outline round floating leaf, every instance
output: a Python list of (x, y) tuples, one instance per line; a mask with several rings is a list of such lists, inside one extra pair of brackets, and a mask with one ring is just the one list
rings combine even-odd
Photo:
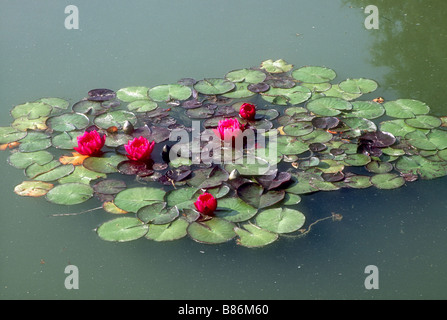
[(332, 80), (337, 76), (334, 70), (325, 67), (315, 66), (306, 66), (295, 70), (292, 73), (292, 77), (297, 80), (308, 83), (322, 83), (327, 82)]
[(99, 128), (106, 129), (114, 126), (118, 128), (123, 128), (124, 124), (128, 121), (135, 126), (137, 121), (135, 114), (131, 112), (123, 110), (115, 110), (117, 111), (112, 111), (100, 115), (95, 118), (94, 122)]
[(78, 146), (77, 137), (83, 134), (83, 132), (79, 131), (73, 131), (69, 132), (63, 132), (59, 134), (53, 136), (53, 137), (51, 141), (52, 145), (56, 148), (68, 150), (73, 149), (73, 148)]
[(127, 160), (127, 156), (111, 153), (107, 153), (102, 157), (89, 157), (83, 161), (83, 166), (88, 169), (95, 172), (104, 173), (113, 173), (118, 172), (117, 166), (121, 161)]
[(255, 93), (259, 93), (264, 92), (268, 90), (269, 90), (270, 86), (267, 83), (263, 82), (259, 82), (261, 83), (252, 84), (248, 85), (247, 89)]
[(248, 69), (239, 69), (241, 70), (236, 70), (228, 72), (225, 77), (230, 81), (235, 82), (244, 82), (244, 81), (250, 84), (256, 84), (261, 82), (265, 80), (266, 76), (267, 75), (263, 72), (258, 70)]
[(189, 225), (188, 221), (182, 218), (179, 218), (170, 223), (159, 225), (151, 224), (147, 233), (145, 236), (148, 239), (156, 241), (171, 241), (176, 240), (182, 238), (187, 235), (187, 228)]
[(103, 208), (106, 212), (114, 214), (125, 214), (128, 212), (119, 208), (111, 201), (105, 201), (103, 204)]
[(362, 154), (351, 154), (346, 156), (343, 160), (347, 165), (354, 166), (363, 166), (367, 164), (371, 161), (371, 159), (368, 155)]
[(94, 186), (93, 184), (93, 188), (96, 193), (107, 194), (116, 194), (125, 189), (126, 189), (126, 184), (124, 181), (113, 179), (106, 179), (108, 180), (104, 180), (97, 182)]
[(48, 149), (51, 145), (51, 143), (50, 136), (45, 133), (41, 132), (29, 132), (27, 136), (21, 140), (20, 141), (19, 150), (22, 152), (33, 152)]
[(58, 116), (50, 117), (47, 121), (47, 126), (56, 131), (69, 131), (80, 130), (85, 128), (89, 125), (89, 121), (88, 117), (83, 114), (77, 113), (69, 113), (67, 114), (63, 114)]
[(135, 240), (143, 237), (148, 231), (149, 226), (145, 224), (137, 218), (131, 217), (121, 217), (108, 221), (104, 223), (97, 229), (97, 233), (100, 238), (107, 241), (111, 241), (122, 242)]
[(106, 178), (106, 174), (96, 172), (89, 170), (82, 166), (76, 166), (71, 174), (59, 179), (58, 182), (62, 184), (64, 183), (77, 182), (83, 183), (88, 185), (93, 180), (95, 180), (101, 178)]
[(380, 189), (391, 189), (398, 188), (405, 184), (405, 182), (404, 178), (395, 174), (391, 173), (385, 173), (381, 174), (377, 174), (372, 177), (371, 178), (371, 183), (376, 187)]
[(278, 152), (284, 155), (300, 154), (308, 150), (309, 150), (309, 146), (301, 140), (295, 137), (285, 136), (281, 136), (277, 138), (277, 152)]
[(415, 147), (424, 150), (437, 150), (435, 149), (441, 150), (447, 148), (447, 131), (437, 129), (433, 129), (430, 133), (426, 134), (420, 131), (414, 131), (407, 134), (405, 136), (409, 143)]
[(143, 207), (137, 211), (137, 215), (139, 219), (146, 223), (162, 225), (166, 224), (171, 222), (179, 216), (179, 211), (177, 207), (168, 208), (170, 209), (165, 208), (166, 203), (159, 202)]
[(229, 176), (228, 172), (220, 168), (207, 168), (205, 169), (199, 169), (194, 171), (192, 178), (188, 179), (188, 184), (199, 189), (210, 188), (218, 186), (222, 184), (222, 182), (227, 181)]
[(391, 101), (387, 102), (383, 105), (385, 109), (388, 116), (396, 118), (412, 118), (418, 115), (422, 115), (426, 114), (431, 110), (426, 103), (417, 100), (409, 99), (397, 99), (399, 100)]
[(34, 119), (29, 119), (26, 117), (20, 117), (16, 119), (15, 120), (11, 125), (14, 129), (21, 131), (32, 130), (46, 130), (47, 128), (46, 122), (48, 118), (49, 117), (41, 117)]
[(36, 163), (32, 164), (26, 168), (25, 173), (29, 178), (33, 179), (37, 179), (41, 181), (54, 181), (59, 179), (70, 174), (74, 171), (74, 167), (72, 164), (66, 165), (62, 165), (58, 160), (54, 160), (42, 165)]
[(440, 177), (447, 175), (447, 164), (444, 162), (435, 162), (431, 161), (421, 156), (417, 155), (415, 156), (403, 156), (396, 162), (395, 166), (397, 170), (403, 173), (408, 173), (419, 174), (422, 179), (432, 179)]
[(340, 122), (340, 120), (338, 118), (334, 117), (314, 117), (311, 122), (313, 126), (317, 127), (315, 128), (326, 129), (330, 129), (336, 127)]
[(237, 189), (237, 193), (240, 198), (247, 203), (252, 206), (259, 209), (267, 207), (277, 203), (284, 199), (285, 194), (285, 190), (281, 190), (269, 191), (264, 193), (264, 188), (258, 184), (252, 183), (247, 183), (242, 185)]
[(314, 130), (314, 128), (311, 122), (295, 122), (297, 123), (292, 123), (284, 127), (283, 130), (287, 135), (294, 136), (300, 136), (308, 134)]
[(252, 96), (256, 93), (251, 92), (253, 91), (248, 90), (248, 87), (249, 83), (244, 82), (242, 83), (237, 83), (235, 84), (235, 88), (232, 90), (222, 95), (225, 97), (235, 99), (247, 98)]
[(15, 106), (11, 111), (12, 117), (16, 119), (19, 118), (26, 118), (30, 120), (36, 119), (50, 115), (52, 108), (51, 106), (45, 103), (41, 102), (27, 102), (27, 103)]
[(407, 133), (412, 132), (417, 130), (417, 129), (413, 127), (406, 124), (405, 120), (401, 119), (395, 119), (397, 120), (392, 120), (384, 121), (380, 123), (380, 130), (383, 131), (388, 132), (392, 134), (397, 137), (404, 137)]
[(273, 61), (272, 59), (268, 59), (270, 60), (263, 61), (261, 65), (261, 69), (263, 69), (270, 73), (281, 73), (290, 71), (293, 67), (293, 65), (291, 64), (287, 64), (287, 62), (282, 59), (277, 59), (279, 60)]
[(301, 197), (298, 195), (290, 193), (286, 193), (285, 197), (284, 198), (284, 202), (281, 204), (286, 205), (295, 205), (301, 202)]
[(52, 189), (54, 185), (52, 184), (40, 181), (25, 181), (15, 187), (14, 190), (15, 193), (21, 196), (39, 197), (45, 195)]
[(364, 94), (372, 92), (376, 90), (378, 86), (378, 85), (374, 80), (362, 78), (357, 78), (359, 79), (348, 79), (339, 83), (339, 88), (348, 93), (355, 94)]
[(209, 78), (199, 81), (194, 85), (194, 89), (198, 92), (204, 94), (210, 95), (214, 95), (223, 94), (232, 90), (235, 88), (235, 84), (232, 82), (224, 79), (216, 78)]
[(371, 186), (372, 184), (369, 176), (359, 175), (349, 175), (351, 176), (346, 176), (344, 180), (340, 183), (342, 186), (351, 188), (360, 189), (367, 188)]
[(26, 137), (27, 133), (26, 131), (18, 131), (14, 128), (10, 127), (0, 127), (0, 144), (4, 144), (13, 142), (17, 141)]
[(288, 233), (296, 231), (304, 225), (305, 221), (305, 217), (300, 211), (288, 208), (273, 208), (262, 211), (258, 214), (256, 218), (256, 224), (260, 227), (275, 233)]
[(270, 244), (278, 239), (278, 234), (269, 231), (261, 228), (251, 223), (248, 223), (241, 226), (243, 227), (235, 227), (234, 232), (240, 237), (237, 241), (238, 244), (249, 248), (260, 247)]
[(187, 231), (190, 237), (194, 240), (198, 242), (210, 244), (214, 244), (223, 243), (228, 241), (232, 239), (236, 236), (234, 229), (235, 225), (233, 223), (221, 218), (213, 218), (207, 221), (199, 222), (193, 222), (188, 226)]
[(414, 118), (405, 119), (405, 123), (412, 127), (416, 128), (427, 129), (433, 129), (439, 127), (441, 124), (441, 119), (438, 118), (433, 116), (427, 115), (419, 115)]
[(117, 91), (116, 93), (116, 97), (120, 100), (126, 102), (132, 102), (138, 100), (143, 100), (148, 99), (148, 92), (149, 88), (148, 87), (140, 86), (133, 86), (131, 87), (123, 88)]
[(312, 93), (308, 88), (301, 86), (294, 86), (296, 87), (286, 89), (280, 88), (275, 88), (271, 87), (268, 91), (261, 93), (262, 98), (267, 101), (274, 104), (283, 105), (291, 104), (292, 105), (296, 105), (306, 101), (311, 97)]
[(37, 151), (35, 152), (16, 152), (11, 154), (8, 160), (11, 165), (19, 169), (24, 169), (32, 164), (36, 163), (39, 165), (44, 165), (48, 163), (53, 160), (53, 155), (47, 151)]
[(340, 88), (338, 84), (333, 84), (330, 89), (325, 91), (323, 94), (328, 97), (335, 97), (340, 98), (347, 101), (351, 101), (355, 99), (356, 99), (362, 95), (361, 93), (350, 93), (346, 92), (341, 89)]
[(116, 94), (113, 90), (100, 88), (101, 89), (93, 89), (88, 92), (88, 100), (97, 101), (101, 101), (99, 102), (115, 99), (116, 95)]
[(192, 93), (191, 88), (183, 85), (177, 84), (169, 84), (165, 85), (160, 85), (149, 89), (148, 93), (149, 97), (155, 101), (160, 101), (181, 100), (185, 100), (190, 97)]
[(175, 189), (171, 191), (167, 194), (166, 201), (167, 199), (167, 205), (170, 207), (177, 206), (178, 209), (181, 210), (188, 207), (192, 207), (193, 202), (197, 201), (195, 200), (197, 199), (192, 199), (193, 195), (197, 192), (197, 188), (182, 188), (180, 189)]
[(69, 106), (69, 102), (66, 100), (61, 98), (53, 97), (49, 97), (45, 98), (42, 98), (35, 101), (36, 102), (41, 102), (49, 105), (53, 108), (51, 114), (54, 115), (61, 112), (66, 111)]
[(381, 117), (385, 112), (385, 110), (383, 106), (379, 103), (371, 101), (353, 101), (352, 104), (352, 110), (348, 113), (345, 114), (346, 117), (356, 117), (370, 119), (375, 119)]
[(257, 209), (252, 206), (244, 201), (240, 198), (236, 197), (225, 197), (218, 200), (218, 209), (215, 213), (218, 217), (223, 218), (229, 221), (235, 222), (239, 222), (248, 220), (254, 216), (257, 212)]
[(149, 100), (137, 100), (130, 103), (129, 103), (127, 107), (129, 111), (140, 112), (148, 112), (156, 109), (158, 106), (156, 102)]
[(97, 115), (102, 113), (106, 111), (107, 109), (103, 107), (102, 103), (98, 101), (82, 100), (73, 105), (72, 110), (77, 113), (87, 114), (92, 115)]
[(149, 187), (136, 187), (134, 188), (129, 188), (118, 193), (115, 198), (114, 202), (116, 206), (123, 210), (130, 212), (138, 212), (139, 209), (145, 206), (158, 202), (162, 202), (164, 198), (166, 192), (162, 189)]
[(62, 184), (55, 187), (48, 192), (46, 196), (47, 200), (53, 203), (63, 205), (74, 205), (82, 203), (90, 199), (93, 195), (93, 189), (89, 186), (85, 184), (81, 183), (65, 183), (67, 184)]
[(335, 116), (341, 113), (342, 110), (351, 110), (353, 105), (349, 102), (339, 98), (335, 97), (322, 97), (309, 101), (306, 106), (308, 110), (318, 115), (325, 116)]
[(383, 173), (387, 173), (394, 169), (392, 164), (388, 162), (378, 161), (372, 161), (365, 166), (367, 170), (371, 172), (380, 174)]

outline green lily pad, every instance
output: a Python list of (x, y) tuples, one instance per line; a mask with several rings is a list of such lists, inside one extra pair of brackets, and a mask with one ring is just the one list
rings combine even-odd
[(128, 110), (132, 112), (148, 112), (154, 110), (158, 107), (157, 103), (155, 101), (147, 100), (137, 100), (132, 102), (127, 105)]
[(309, 144), (305, 143), (300, 139), (296, 137), (286, 136), (281, 136), (277, 138), (277, 152), (282, 154), (285, 155), (300, 154), (304, 152), (309, 150)]
[(414, 131), (407, 134), (405, 136), (409, 143), (415, 147), (424, 150), (441, 150), (447, 148), (447, 131), (437, 129), (433, 129), (430, 133), (426, 134), (420, 131)]
[(198, 189), (203, 189), (215, 187), (221, 185), (223, 182), (228, 180), (229, 174), (224, 170), (220, 168), (207, 168), (205, 169), (199, 169), (194, 171), (192, 177), (186, 182), (190, 185)]
[(370, 156), (363, 154), (349, 154), (348, 156), (343, 159), (344, 163), (345, 163), (350, 166), (363, 166), (368, 164), (371, 160)]
[(296, 231), (304, 225), (305, 221), (305, 217), (300, 211), (288, 208), (273, 208), (262, 211), (258, 214), (256, 218), (256, 224), (260, 227), (272, 232), (281, 234), (282, 233), (288, 233)]
[(294, 177), (295, 183), (288, 188), (287, 187), (286, 192), (298, 195), (303, 194), (315, 192), (320, 190), (313, 184), (311, 184), (311, 180), (319, 180), (323, 181), (323, 180), (320, 175), (309, 172), (297, 172), (292, 174), (293, 179)]
[(85, 184), (81, 183), (65, 183), (67, 184), (62, 184), (55, 187), (48, 192), (46, 196), (47, 200), (53, 203), (63, 205), (74, 205), (82, 203), (90, 199), (93, 195), (93, 189), (89, 186)]
[(388, 162), (378, 161), (371, 161), (365, 166), (366, 168), (369, 172), (378, 173), (387, 173), (393, 170), (393, 166), (392, 164)]
[(74, 167), (72, 164), (66, 165), (62, 165), (58, 160), (53, 160), (43, 165), (40, 165), (36, 163), (32, 164), (25, 169), (26, 176), (34, 180), (38, 180), (47, 182), (50, 181), (54, 181), (66, 176), (70, 174), (74, 171)]
[(68, 150), (73, 149), (73, 148), (78, 146), (77, 137), (81, 135), (83, 135), (84, 131), (76, 131), (64, 132), (66, 131), (62, 132), (62, 133), (54, 135), (51, 141), (53, 147), (60, 149)]
[(54, 185), (46, 182), (38, 181), (23, 181), (22, 183), (18, 185), (14, 188), (14, 192), (20, 196), (40, 197), (45, 195), (52, 189)]
[(83, 162), (83, 166), (88, 169), (95, 172), (104, 173), (113, 173), (118, 172), (117, 166), (121, 161), (127, 160), (127, 156), (111, 153), (107, 153), (101, 157), (90, 157), (86, 158)]
[(247, 69), (238, 69), (240, 70), (236, 70), (228, 72), (225, 77), (230, 81), (235, 82), (245, 82), (249, 84), (255, 84), (264, 81), (266, 77), (265, 73), (259, 70)]
[(15, 106), (11, 111), (12, 117), (16, 119), (19, 118), (26, 118), (30, 120), (37, 119), (43, 117), (49, 116), (52, 110), (51, 106), (45, 103), (41, 102), (27, 102), (27, 103)]
[(363, 95), (361, 94), (363, 93), (349, 93), (344, 91), (340, 88), (338, 84), (333, 84), (330, 89), (329, 89), (323, 92), (324, 96), (329, 97), (335, 97), (340, 98), (347, 101), (351, 101), (358, 98)]
[(169, 223), (160, 225), (151, 224), (147, 233), (144, 238), (160, 242), (161, 241), (171, 241), (180, 239), (187, 235), (187, 228), (189, 225), (188, 221), (182, 218), (179, 218)]
[(53, 97), (47, 97), (45, 98), (41, 98), (35, 101), (37, 103), (39, 102), (44, 103), (51, 106), (52, 110), (51, 115), (54, 115), (63, 112), (68, 109), (68, 108), (70, 104), (67, 100), (61, 98)]
[(194, 85), (194, 89), (200, 93), (210, 95), (215, 95), (227, 93), (235, 88), (235, 84), (232, 82), (224, 79), (216, 78), (209, 78), (199, 81)]
[(123, 88), (118, 90), (116, 93), (116, 97), (120, 100), (126, 102), (132, 102), (138, 100), (143, 100), (148, 99), (148, 92), (149, 88), (148, 87), (140, 86), (133, 86), (131, 87)]
[(89, 170), (82, 166), (76, 166), (71, 174), (68, 175), (59, 179), (58, 182), (62, 184), (64, 183), (77, 182), (83, 183), (88, 185), (93, 180), (95, 180), (101, 178), (106, 178), (106, 174), (102, 173), (100, 173)]
[(126, 184), (124, 181), (113, 179), (108, 179), (97, 182), (93, 186), (93, 188), (96, 193), (111, 195), (116, 194), (126, 189)]
[(265, 193), (263, 187), (257, 184), (253, 183), (247, 183), (242, 185), (237, 189), (237, 193), (240, 198), (247, 203), (252, 206), (259, 209), (263, 208), (268, 207), (277, 203), (284, 199), (285, 194), (285, 190), (272, 190)]
[(432, 179), (440, 177), (447, 175), (447, 164), (444, 162), (434, 162), (427, 159), (418, 155), (413, 156), (403, 156), (396, 162), (395, 166), (397, 170), (403, 173), (408, 173), (419, 174), (422, 179)]
[(295, 122), (297, 123), (292, 123), (288, 125), (284, 126), (283, 130), (287, 135), (292, 136), (300, 136), (308, 134), (314, 130), (314, 128), (311, 122)]
[(385, 110), (381, 104), (376, 102), (370, 101), (354, 101), (350, 104), (352, 104), (352, 110), (350, 110), (350, 112), (345, 114), (346, 117), (354, 117), (370, 119), (375, 119), (381, 117), (385, 112)]
[(191, 88), (183, 85), (177, 84), (169, 84), (165, 85), (160, 85), (149, 89), (148, 94), (151, 99), (155, 101), (162, 101), (181, 100), (185, 100), (190, 97), (192, 93)]
[(441, 125), (441, 121), (442, 120), (437, 117), (432, 116), (428, 115), (419, 115), (413, 118), (405, 119), (405, 123), (410, 126), (415, 128), (428, 129), (433, 129), (438, 127)]
[[(407, 133), (412, 132), (418, 130), (418, 129), (415, 128), (407, 124), (404, 119), (395, 119), (397, 120), (392, 120), (384, 121), (380, 123), (380, 130), (386, 132), (388, 132), (392, 134), (397, 137), (404, 137)], [(418, 131), (427, 132), (426, 130), (420, 130)]]
[(426, 103), (417, 100), (409, 99), (399, 99), (397, 100), (391, 101), (384, 103), (384, 107), (388, 116), (396, 118), (412, 118), (418, 115), (422, 115), (426, 114), (431, 110)]
[(53, 155), (47, 151), (38, 151), (34, 152), (16, 152), (11, 154), (8, 160), (10, 164), (16, 168), (20, 169), (24, 169), (32, 164), (36, 163), (39, 165), (44, 165), (50, 162), (54, 159)]
[(27, 136), (21, 140), (20, 139), (19, 151), (24, 152), (32, 152), (39, 151), (47, 149), (51, 146), (51, 143), (50, 136), (45, 133), (41, 132), (35, 132), (31, 131), (33, 132), (28, 132)]
[(190, 207), (193, 208), (193, 204), (196, 200), (197, 199), (192, 199), (193, 195), (197, 192), (197, 188), (179, 188), (181, 189), (176, 189), (172, 190), (168, 193), (166, 197), (167, 205), (170, 207), (177, 206), (179, 210)]
[(335, 79), (336, 75), (335, 71), (329, 68), (317, 66), (306, 66), (295, 70), (292, 73), (292, 77), (297, 80), (307, 83), (315, 84), (318, 83), (324, 83)]
[(224, 97), (235, 99), (238, 99), (251, 97), (255, 95), (252, 91), (248, 90), (248, 85), (249, 87), (250, 83), (244, 82), (240, 83), (235, 83), (235, 87), (233, 90), (223, 94)]
[(376, 187), (380, 189), (393, 189), (398, 188), (404, 185), (405, 181), (403, 177), (397, 175), (392, 173), (385, 173), (381, 174), (377, 174), (372, 177), (371, 178), (371, 183)]
[(242, 246), (251, 248), (258, 247), (262, 247), (272, 243), (278, 239), (278, 234), (269, 231), (261, 228), (255, 225), (250, 223), (246, 223), (239, 227), (235, 227), (234, 231), (239, 237), (237, 243)]
[(10, 127), (0, 127), (0, 144), (4, 144), (14, 142), (22, 139), (27, 136), (27, 132), (25, 131), (19, 131), (14, 128)]
[(307, 103), (307, 109), (315, 114), (323, 116), (335, 116), (339, 114), (343, 111), (352, 109), (352, 104), (349, 102), (339, 98), (335, 97), (322, 97), (312, 100)]
[(81, 100), (73, 105), (72, 110), (77, 113), (93, 115), (97, 115), (107, 111), (107, 109), (103, 107), (102, 103), (100, 101), (86, 100)]
[(301, 198), (299, 195), (291, 193), (286, 192), (286, 194), (284, 198), (283, 205), (295, 205), (301, 202)]
[(359, 79), (348, 79), (339, 83), (339, 88), (348, 93), (355, 94), (364, 94), (372, 92), (376, 90), (378, 86), (377, 82), (374, 81), (374, 80), (362, 78), (357, 78)]
[(245, 157), (242, 159), (242, 163), (237, 162), (235, 163), (228, 163), (224, 165), (226, 172), (231, 172), (236, 169), (239, 173), (239, 174), (247, 176), (256, 175), (261, 175), (265, 174), (269, 171), (271, 167), (269, 162), (265, 159), (255, 156), (257, 157)]
[(16, 119), (15, 119), (11, 125), (13, 128), (19, 131), (33, 130), (40, 131), (45, 130), (48, 128), (46, 124), (48, 117), (41, 117), (34, 119), (29, 119), (26, 117), (20, 117)]
[(264, 61), (261, 64), (261, 69), (263, 69), (270, 73), (281, 73), (290, 71), (293, 67), (293, 65), (292, 64), (288, 64), (285, 60), (281, 59), (274, 61), (271, 59)]
[(198, 242), (210, 244), (217, 244), (226, 242), (232, 239), (236, 236), (234, 229), (235, 225), (231, 222), (224, 219), (218, 218), (213, 218), (207, 221), (199, 222), (193, 222), (188, 226), (187, 231), (190, 237), (194, 240)]
[(138, 219), (133, 217), (120, 217), (115, 219), (108, 221), (104, 223), (97, 229), (97, 233), (100, 238), (107, 241), (122, 242), (130, 241), (138, 239), (144, 237), (148, 231), (149, 226)]
[(157, 202), (152, 204), (145, 206), (139, 209), (137, 213), (137, 217), (143, 222), (152, 224), (163, 225), (171, 222), (179, 216), (179, 211), (177, 207), (166, 208), (166, 202)]
[(89, 125), (89, 121), (88, 117), (83, 114), (79, 113), (70, 113), (48, 118), (47, 122), (47, 126), (56, 131), (69, 131), (80, 130), (85, 128)]
[(121, 110), (117, 110), (115, 111), (111, 111), (107, 113), (104, 113), (98, 116), (94, 120), (94, 122), (99, 128), (106, 129), (110, 127), (115, 126), (120, 129), (123, 128), (124, 124), (128, 121), (135, 126), (137, 122), (137, 118), (136, 118), (135, 114), (129, 111)]
[(232, 222), (239, 222), (248, 220), (252, 218), (257, 213), (257, 209), (252, 206), (244, 201), (240, 198), (236, 197), (225, 197), (218, 200), (218, 209), (215, 213), (217, 217), (225, 219)]
[(135, 187), (126, 189), (118, 193), (115, 198), (114, 202), (116, 206), (123, 210), (130, 212), (136, 212), (143, 207), (155, 203), (164, 201), (164, 197), (166, 192), (162, 189), (150, 187)]
[(296, 105), (306, 101), (311, 97), (312, 93), (308, 88), (301, 86), (295, 86), (291, 88), (277, 88), (271, 87), (268, 91), (261, 93), (261, 97), (265, 100), (271, 103), (279, 105), (288, 105), (286, 104)]

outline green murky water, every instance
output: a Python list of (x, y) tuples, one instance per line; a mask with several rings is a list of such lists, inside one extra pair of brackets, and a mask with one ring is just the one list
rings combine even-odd
[[(199, 244), (187, 238), (170, 243), (158, 243), (144, 240), (118, 244), (101, 241), (93, 230), (111, 216), (102, 210), (71, 217), (49, 217), (53, 214), (71, 212), (72, 208), (51, 204), (42, 199), (22, 198), (13, 193), (13, 187), (23, 181), (24, 173), (6, 164), (8, 152), (0, 152), (2, 182), (0, 226), (0, 299), (336, 299), (430, 299), (447, 297), (447, 256), (445, 252), (447, 217), (446, 178), (415, 182), (394, 190), (342, 190), (305, 196), (299, 206), (310, 222), (335, 212), (344, 215), (341, 222), (326, 221), (316, 225), (306, 237), (301, 239), (284, 239), (264, 248), (252, 250), (236, 246), (234, 242), (216, 246)], [(48, 96), (57, 96), (75, 103), (91, 89), (101, 87), (115, 89), (136, 85), (152, 86), (174, 82), (183, 77), (197, 78), (220, 77), (230, 70), (255, 65), (266, 59), (283, 59), (295, 65), (325, 65), (337, 71), (338, 80), (359, 77), (375, 79), (381, 85), (375, 93), (388, 99), (411, 98), (426, 102), (436, 116), (447, 115), (447, 108), (443, 102), (447, 65), (446, 52), (447, 23), (443, 16), (447, 5), (440, 1), (375, 1), (380, 17), (379, 30), (369, 30), (364, 27), (366, 1), (199, 1), (84, 1), (41, 1), (38, 6), (32, 1), (3, 1), (0, 15), (1, 85), (0, 126), (8, 125), (11, 121), (8, 112), (14, 105)], [(72, 3), (79, 8), (79, 30), (66, 30), (64, 8)], [(79, 268), (79, 290), (66, 290), (64, 268), (70, 264)], [(379, 270), (379, 290), (366, 290), (364, 268), (374, 264)]]

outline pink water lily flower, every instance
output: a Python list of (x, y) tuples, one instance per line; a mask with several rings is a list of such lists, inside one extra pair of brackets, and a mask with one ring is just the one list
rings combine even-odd
[(101, 154), (101, 148), (104, 146), (106, 137), (103, 135), (101, 136), (96, 130), (92, 130), (87, 132), (87, 131), (82, 135), (77, 137), (78, 146), (73, 148), (80, 154), (91, 156), (97, 155)]
[(213, 129), (214, 132), (220, 139), (228, 142), (233, 140), (231, 138), (236, 137), (244, 130), (244, 126), (236, 119), (230, 118), (228, 119), (220, 120), (217, 129)]
[(139, 136), (141, 137), (134, 138), (133, 140), (129, 140), (127, 144), (124, 147), (127, 153), (128, 159), (136, 161), (145, 161), (150, 159), (155, 143), (155, 141), (149, 142), (145, 137)]
[(217, 207), (217, 200), (209, 193), (205, 192), (199, 196), (197, 200), (194, 204), (197, 210), (198, 211), (202, 214), (206, 215), (207, 216), (212, 216)]

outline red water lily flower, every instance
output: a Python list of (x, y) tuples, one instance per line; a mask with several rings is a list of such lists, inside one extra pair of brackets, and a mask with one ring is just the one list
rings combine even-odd
[(197, 200), (194, 204), (196, 208), (201, 214), (209, 216), (212, 216), (217, 207), (217, 200), (209, 193), (205, 192), (199, 196)]
[(78, 146), (74, 148), (79, 154), (91, 156), (97, 155), (101, 154), (101, 149), (104, 145), (106, 137), (103, 134), (102, 136), (95, 130), (91, 130), (93, 131), (86, 132), (82, 135), (77, 137)]
[(228, 119), (220, 120), (218, 124), (218, 128), (213, 130), (216, 135), (222, 139), (220, 140), (228, 141), (232, 141), (232, 138), (237, 136), (244, 130), (244, 126), (242, 124), (241, 125), (237, 119), (230, 118)]
[(127, 153), (128, 159), (136, 161), (145, 161), (150, 159), (155, 143), (155, 141), (149, 142), (145, 137), (139, 136), (141, 137), (134, 138), (133, 140), (129, 140), (127, 144), (124, 147)]
[(256, 112), (256, 107), (252, 104), (247, 103), (243, 103), (240, 108), (239, 115), (243, 118), (247, 120), (254, 120)]

